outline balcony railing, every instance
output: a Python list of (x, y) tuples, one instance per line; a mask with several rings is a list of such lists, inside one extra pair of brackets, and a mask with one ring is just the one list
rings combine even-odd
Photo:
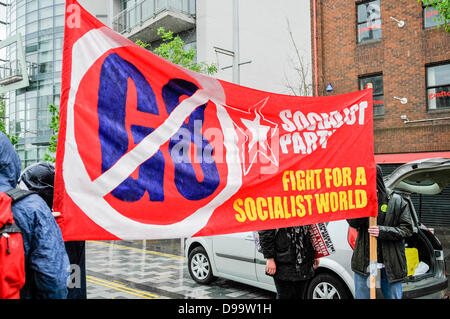
[(144, 0), (131, 7), (126, 9), (118, 14), (113, 20), (113, 29), (121, 34), (130, 32), (132, 29), (141, 25), (146, 21), (154, 17), (165, 10), (170, 10), (179, 12), (191, 16), (195, 16), (196, 9), (195, 6), (195, 0)]
[[(22, 70), (20, 60), (14, 60), (12, 61), (8, 61), (0, 65), (0, 86), (4, 86), (18, 82), (23, 79)], [(33, 63), (27, 62), (27, 75), (31, 78), (37, 74), (37, 64)]]
[(19, 60), (15, 60), (13, 61), (8, 61), (0, 65), (0, 85), (6, 85), (17, 82), (21, 81), (23, 77)]

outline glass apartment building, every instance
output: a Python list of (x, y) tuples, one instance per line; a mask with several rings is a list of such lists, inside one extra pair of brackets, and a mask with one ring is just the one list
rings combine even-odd
[[(59, 107), (60, 101), (65, 4), (65, 0), (5, 0), (0, 2), (2, 13), (0, 26), (4, 26), (1, 40), (20, 34), (21, 36), (27, 69), (27, 74), (22, 74), (17, 45), (11, 45), (0, 49), (0, 89), (4, 88), (3, 98), (6, 104), (6, 121), (8, 133), (18, 137), (16, 148), (24, 167), (42, 160), (47, 151), (52, 131), (49, 127), (52, 116), (49, 111), (49, 103)], [(189, 47), (195, 47), (195, 0), (79, 0), (81, 4), (97, 18), (131, 40), (139, 39), (146, 42), (152, 42), (158, 39), (156, 31), (160, 26), (181, 35)], [(29, 77), (29, 86), (18, 89), (7, 89), (25, 76)]]
[[(29, 76), (29, 87), (9, 91), (4, 94), (6, 105), (7, 126), (10, 134), (14, 135), (19, 138), (16, 148), (24, 167), (41, 160), (46, 152), (52, 131), (49, 127), (51, 118), (49, 110), (49, 103), (59, 106), (61, 85), (62, 51), (63, 44), (65, 0), (18, 0), (6, 2), (4, 9), (6, 13), (6, 36), (7, 38), (21, 33), (28, 74), (19, 74), (20, 77)], [(0, 63), (0, 81), (6, 88), (9, 83), (14, 81), (13, 75), (18, 75), (18, 46), (14, 44), (2, 49), (2, 59)]]

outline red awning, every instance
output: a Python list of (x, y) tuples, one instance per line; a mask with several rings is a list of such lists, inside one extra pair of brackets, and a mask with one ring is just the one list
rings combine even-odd
[(375, 154), (375, 160), (377, 164), (394, 164), (405, 163), (410, 162), (416, 160), (429, 158), (436, 157), (450, 158), (450, 152), (429, 152), (425, 153), (410, 153), (388, 154)]

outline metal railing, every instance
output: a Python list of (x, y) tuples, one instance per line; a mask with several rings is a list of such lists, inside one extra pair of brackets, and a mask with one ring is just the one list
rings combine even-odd
[(146, 21), (152, 18), (161, 12), (168, 10), (177, 11), (191, 16), (195, 16), (196, 8), (196, 0), (142, 0), (134, 6), (126, 9), (119, 13), (113, 20), (113, 28), (116, 32), (123, 33), (129, 32), (134, 28), (139, 26)]
[[(22, 69), (20, 64), (20, 60), (14, 60), (12, 61), (7, 61), (0, 65), (0, 85), (6, 85), (14, 83), (23, 80)], [(27, 75), (31, 78), (37, 74), (37, 64), (35, 63), (27, 62)]]
[(20, 81), (22, 78), (22, 72), (20, 62), (19, 60), (15, 60), (11, 61), (8, 61), (0, 65), (0, 83), (1, 85), (5, 85), (16, 82)]

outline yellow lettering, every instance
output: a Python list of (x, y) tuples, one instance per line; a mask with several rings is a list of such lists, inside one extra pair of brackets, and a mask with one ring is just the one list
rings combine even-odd
[(317, 189), (320, 189), (321, 187), (320, 175), (322, 171), (322, 169), (318, 169), (314, 170), (316, 177), (316, 185)]
[(258, 197), (256, 200), (256, 205), (258, 217), (263, 221), (267, 219), (268, 217), (268, 215), (267, 210), (263, 209), (263, 207), (267, 207), (267, 203), (266, 199), (262, 198), (263, 197)]
[(254, 221), (257, 219), (257, 215), (255, 203), (253, 199), (251, 198), (246, 198), (244, 203), (246, 215), (247, 217), (250, 221)]
[(319, 214), (321, 214), (324, 212), (329, 212), (330, 207), (329, 198), (329, 193), (324, 193), (326, 194), (315, 194), (316, 204), (318, 211)]
[(306, 175), (306, 180), (305, 178), (306, 186), (307, 190), (311, 190), (315, 188), (314, 185), (314, 171), (311, 170), (307, 170)]
[(275, 217), (276, 219), (283, 218), (284, 218), (283, 205), (281, 199), (281, 197), (277, 196), (275, 196), (274, 199), (274, 209)]
[(288, 191), (288, 182), (289, 180), (287, 176), (289, 173), (289, 171), (284, 171), (282, 179), (283, 187), (284, 191)]
[(353, 193), (350, 189), (348, 192), (348, 201), (349, 209), (354, 209), (355, 207), (355, 205), (353, 201)]
[(298, 195), (297, 197), (296, 195), (296, 203), (299, 208), (299, 211), (298, 216), (300, 217), (304, 217), (306, 213), (305, 207), (302, 203), (303, 201), (303, 197), (302, 195)]
[(333, 180), (333, 185), (336, 187), (340, 187), (342, 184), (342, 173), (340, 168), (334, 168), (332, 172)]
[(270, 219), (274, 219), (274, 214), (272, 202), (272, 197), (268, 197), (267, 202), (268, 200), (268, 204), (269, 214)]
[(240, 206), (244, 205), (243, 204), (243, 200), (239, 198), (235, 200), (233, 206), (234, 210), (238, 212), (238, 214), (235, 214), (235, 217), (238, 222), (245, 222), (246, 219), (245, 212)]
[(287, 199), (286, 195), (283, 199), (284, 210), (285, 214), (284, 218), (291, 218), (291, 216), (289, 212)]
[(339, 194), (339, 205), (340, 211), (344, 211), (348, 210), (347, 195), (348, 194), (344, 191), (340, 191)]
[(304, 198), (308, 203), (308, 215), (312, 215), (312, 206), (311, 202), (312, 198), (312, 195), (305, 195)]
[(331, 192), (330, 195), (330, 207), (332, 212), (336, 212), (339, 208), (339, 201), (338, 194), (335, 192)]
[(367, 195), (365, 190), (355, 190), (356, 208), (363, 208), (367, 206)]
[(295, 191), (297, 186), (296, 185), (296, 179), (294, 173), (294, 171), (289, 171), (289, 176), (291, 181), (292, 187), (292, 191)]
[(328, 168), (325, 168), (325, 175), (326, 187), (329, 188), (331, 187), (331, 178), (332, 180), (331, 172), (332, 170)]
[(291, 209), (292, 217), (296, 217), (297, 211), (295, 200), (295, 196), (290, 196), (291, 205)]
[(305, 189), (305, 181), (304, 179), (305, 175), (304, 171), (300, 170), (297, 170), (295, 174), (297, 181), (297, 190), (300, 191), (304, 191)]
[(352, 185), (351, 174), (351, 168), (349, 167), (345, 167), (342, 169), (343, 181), (343, 186), (350, 186)]
[(357, 167), (355, 182), (355, 185), (367, 185), (366, 175), (365, 172), (365, 168), (363, 167)]

